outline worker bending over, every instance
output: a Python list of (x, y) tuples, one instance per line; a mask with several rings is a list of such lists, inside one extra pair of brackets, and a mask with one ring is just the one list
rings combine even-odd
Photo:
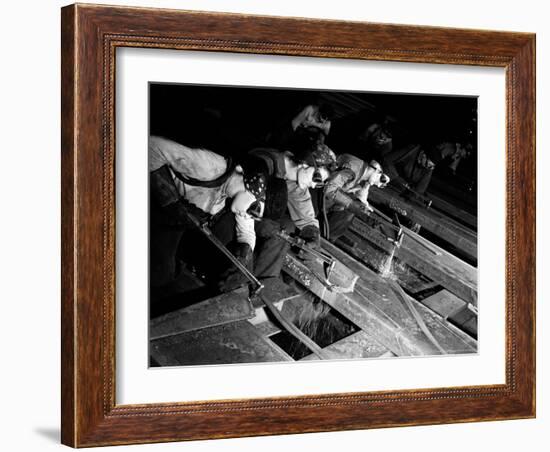
[(253, 216), (261, 216), (265, 194), (265, 180), (258, 174), (250, 175), (244, 174), (243, 169), (222, 156), (205, 149), (193, 149), (162, 137), (150, 136), (149, 141), (150, 207), (150, 281), (152, 291), (172, 283), (176, 277), (176, 256), (180, 242), (185, 231), (196, 226), (188, 219), (188, 213), (200, 221), (215, 225), (226, 210), (226, 200), (232, 200), (226, 211), (234, 218), (234, 232), (236, 243), (254, 250), (256, 238)]
[[(293, 234), (297, 228), (300, 237), (304, 239), (307, 245), (317, 249), (320, 245), (319, 225), (311, 200), (309, 189), (323, 183), (329, 174), (326, 169), (308, 165), (302, 158), (298, 158), (294, 155), (307, 155), (307, 149), (295, 149), (296, 153), (268, 148), (258, 148), (251, 151), (241, 163), (246, 174), (256, 174), (266, 181), (265, 202), (262, 219), (254, 223), (258, 243), (254, 252), (245, 246), (240, 246), (235, 254), (254, 274), (264, 285), (269, 283), (269, 279), (280, 277), (284, 257), (288, 251), (289, 245), (277, 233), (283, 230)], [(220, 282), (220, 290), (228, 291), (247, 283), (244, 277), (236, 268), (230, 267)], [(231, 217), (226, 217), (226, 230), (231, 230)]]
[(374, 160), (366, 162), (350, 154), (343, 154), (337, 157), (337, 169), (333, 171), (326, 184), (324, 192), (325, 198), (324, 211), (327, 217), (325, 235), (328, 239), (334, 242), (346, 232), (355, 215), (353, 212), (337, 201), (337, 194), (339, 190), (354, 197), (363, 205), (366, 212), (372, 210), (368, 202), (369, 187), (374, 186), (381, 188), (386, 186), (390, 179), (383, 171), (380, 163)]

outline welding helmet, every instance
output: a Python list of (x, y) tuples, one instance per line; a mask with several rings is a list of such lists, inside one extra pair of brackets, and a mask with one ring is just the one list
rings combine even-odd
[(259, 200), (254, 200), (256, 201), (252, 202), (246, 212), (254, 221), (259, 221), (262, 219), (263, 215), (264, 206), (264, 202), (263, 202)]
[(369, 179), (371, 184), (380, 188), (383, 188), (389, 183), (390, 179), (388, 175), (384, 173), (381, 164), (375, 160), (371, 160), (368, 165), (373, 171), (374, 171)]
[(266, 177), (263, 173), (247, 173), (243, 175), (243, 180), (244, 190), (238, 192), (233, 198), (231, 205), (231, 211), (236, 215), (248, 215), (255, 219), (261, 218), (263, 211), (263, 204), (265, 200), (266, 188), (267, 184)]

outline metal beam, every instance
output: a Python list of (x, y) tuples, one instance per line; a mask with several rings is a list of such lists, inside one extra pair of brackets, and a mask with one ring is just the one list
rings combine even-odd
[[(395, 355), (364, 331), (360, 330), (324, 348), (340, 358), (338, 359), (357, 359), (386, 357)], [(320, 360), (317, 356), (312, 354), (300, 359), (303, 361)]]
[(163, 366), (201, 365), (293, 361), (294, 360), (272, 341), (266, 338), (252, 325), (248, 321), (244, 320), (223, 325), (212, 327), (171, 336), (150, 342), (150, 354), (154, 360)]
[(398, 196), (396, 192), (388, 188), (381, 190), (373, 186), (369, 192), (369, 199), (373, 204), (382, 205), (391, 209), (414, 222), (419, 224), (428, 231), (450, 244), (473, 260), (477, 262), (477, 234), (447, 217), (417, 204), (409, 202)]
[(460, 208), (445, 200), (433, 193), (429, 192), (425, 195), (432, 201), (432, 207), (450, 216), (457, 221), (462, 222), (471, 227), (472, 229), (477, 231), (477, 217), (474, 215)]
[(420, 302), (452, 323), (477, 338), (477, 314), (472, 307), (445, 289), (440, 291), (422, 300)]
[[(417, 235), (413, 238), (413, 232), (409, 230), (410, 234), (405, 234), (401, 246), (395, 250), (395, 257), (404, 262), (422, 274), (433, 280), (466, 302), (477, 306), (477, 269), (448, 252)], [(355, 242), (356, 246), (349, 246), (345, 243), (340, 244), (345, 250), (360, 259), (368, 259), (368, 256), (363, 256), (361, 248), (361, 239), (367, 240), (387, 252), (392, 252), (393, 245), (380, 233), (369, 226), (359, 219), (355, 218), (350, 228), (354, 235), (348, 237), (351, 241)], [(423, 241), (427, 242), (429, 248), (423, 245)]]
[(151, 340), (213, 326), (221, 325), (239, 320), (245, 320), (254, 317), (255, 312), (251, 304), (248, 299), (248, 289), (245, 287), (206, 300), (150, 320), (150, 336)]
[[(382, 345), (399, 356), (431, 355), (440, 353), (424, 335), (408, 311), (397, 298), (382, 278), (329, 243), (323, 240), (323, 248), (360, 276), (355, 292), (346, 294), (332, 292), (315, 278), (310, 276), (308, 270), (299, 259), (289, 253), (285, 259), (284, 270), (291, 276), (375, 339)], [(459, 330), (455, 331), (440, 318), (424, 307), (416, 302), (418, 309), (432, 328), (432, 333), (449, 353), (472, 353), (476, 351), (476, 343)]]
[[(447, 323), (443, 317), (426, 307), (416, 299), (409, 297), (417, 310), (424, 318), (425, 323), (432, 328), (432, 333), (439, 342), (447, 349), (448, 353), (468, 353), (477, 350), (477, 341), (460, 329), (451, 324)], [(381, 294), (385, 297), (389, 294), (393, 294), (386, 280), (366, 267), (343, 251), (334, 245), (322, 239), (322, 244), (324, 249), (351, 269), (361, 275), (361, 279), (358, 282), (358, 290), (372, 297), (376, 294)], [(387, 314), (391, 313), (393, 308), (391, 303), (386, 303), (386, 305), (381, 307)], [(367, 270), (361, 273), (361, 268)], [(405, 308), (399, 303), (399, 305), (403, 310)]]

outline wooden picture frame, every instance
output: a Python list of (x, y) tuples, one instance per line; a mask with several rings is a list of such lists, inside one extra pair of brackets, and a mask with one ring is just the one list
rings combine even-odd
[[(535, 38), (533, 34), (305, 19), (87, 5), (76, 5), (62, 8), (62, 398), (62, 443), (75, 447), (188, 440), (492, 420), (535, 417)], [(119, 47), (137, 47), (338, 58), (501, 67), (506, 69), (506, 383), (501, 385), (319, 395), (311, 396), (134, 405), (115, 404), (115, 141), (115, 50)]]

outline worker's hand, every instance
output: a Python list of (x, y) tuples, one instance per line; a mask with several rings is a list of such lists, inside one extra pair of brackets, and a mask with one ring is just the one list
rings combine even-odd
[(265, 238), (269, 238), (277, 235), (283, 229), (280, 222), (270, 219), (264, 218), (256, 224), (256, 234), (261, 237)]
[(304, 241), (306, 245), (315, 250), (320, 250), (320, 231), (318, 227), (311, 225), (306, 225), (300, 232), (300, 236)]
[(408, 183), (404, 182), (397, 185), (401, 188), (400, 195), (404, 197), (411, 196), (413, 193), (411, 185)]
[[(219, 290), (223, 292), (229, 292), (248, 283), (248, 280), (238, 268), (231, 264), (231, 267), (223, 273), (219, 282), (218, 285)], [(247, 269), (251, 270), (253, 261), (253, 252), (250, 246), (245, 243), (237, 243), (232, 251), (234, 255)]]
[(168, 224), (174, 226), (182, 226), (188, 228), (192, 228), (197, 227), (190, 217), (190, 215), (197, 220), (199, 224), (206, 222), (210, 219), (210, 215), (205, 212), (201, 209), (188, 202), (185, 199), (181, 198), (176, 202), (164, 207), (164, 212), (166, 216)]
[(361, 204), (360, 204), (362, 209), (365, 213), (369, 213), (373, 212), (373, 209), (368, 202), (369, 201), (363, 201), (365, 202), (361, 202)]

